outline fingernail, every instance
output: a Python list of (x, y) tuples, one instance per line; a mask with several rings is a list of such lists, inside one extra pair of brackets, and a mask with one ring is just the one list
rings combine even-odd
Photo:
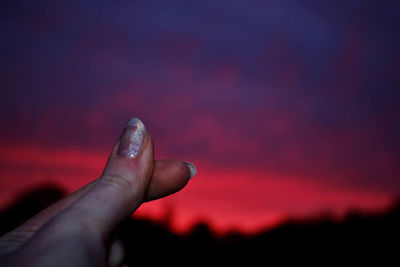
[(143, 148), (145, 138), (147, 133), (144, 125), (139, 118), (133, 118), (129, 120), (124, 129), (120, 140), (120, 144), (118, 153), (120, 156), (133, 158), (137, 157)]
[(188, 167), (190, 170), (190, 176), (189, 180), (193, 178), (196, 173), (196, 168), (193, 164), (189, 162), (183, 161)]

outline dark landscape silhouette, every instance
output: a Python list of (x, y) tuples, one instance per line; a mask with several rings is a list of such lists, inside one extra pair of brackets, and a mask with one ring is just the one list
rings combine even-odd
[[(119, 230), (119, 235), (126, 248), (126, 261), (129, 266), (134, 266), (143, 263), (152, 265), (158, 263), (180, 265), (226, 265), (230, 264), (257, 265), (271, 263), (300, 263), (319, 263), (323, 265), (328, 263), (365, 262), (377, 261), (381, 263), (388, 262), (396, 266), (400, 255), (400, 201), (397, 201), (387, 210), (372, 214), (354, 211), (349, 213), (345, 219), (339, 222), (328, 215), (321, 216), (311, 220), (289, 220), (274, 229), (267, 230), (251, 235), (245, 235), (238, 232), (232, 232), (223, 236), (214, 234), (206, 222), (200, 222), (188, 233), (184, 235), (178, 235), (169, 230), (167, 223), (157, 223), (149, 220), (129, 219), (122, 224)], [(15, 203), (8, 208), (0, 212), (0, 231), (1, 235), (11, 230), (47, 206), (61, 198), (65, 194), (62, 190), (51, 185), (35, 189), (22, 195)]]

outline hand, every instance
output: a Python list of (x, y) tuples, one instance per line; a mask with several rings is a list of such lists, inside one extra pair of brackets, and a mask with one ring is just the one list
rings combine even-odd
[(153, 153), (153, 143), (142, 122), (137, 119), (132, 119), (128, 123), (110, 155), (105, 168), (100, 178), (92, 182), (42, 211), (22, 225), (0, 238), (0, 265), (5, 266), (105, 266), (114, 267), (123, 265), (124, 251), (121, 241), (113, 235), (118, 225), (141, 205), (145, 201), (156, 199), (173, 193), (184, 187), (188, 181), (195, 173), (195, 169), (192, 164), (175, 160), (154, 160)]

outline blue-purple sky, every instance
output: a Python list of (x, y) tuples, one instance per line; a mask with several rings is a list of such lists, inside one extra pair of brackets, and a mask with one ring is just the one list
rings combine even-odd
[[(221, 211), (238, 204), (232, 200), (235, 196), (239, 199), (256, 194), (250, 184), (263, 183), (267, 186), (281, 184), (282, 195), (271, 197), (271, 189), (257, 186), (266, 196), (249, 201), (241, 208), (236, 209), (239, 218), (247, 218), (242, 211), (257, 206), (253, 213), (265, 214), (272, 211), (263, 207), (277, 203), (273, 212), (285, 215), (313, 213), (323, 209), (354, 207), (365, 201), (361, 196), (377, 197), (377, 202), (398, 196), (400, 185), (400, 3), (396, 1), (164, 1), (15, 1), (0, 2), (0, 49), (1, 123), (0, 140), (3, 150), (0, 163), (3, 175), (0, 179), (1, 191), (12, 194), (23, 188), (23, 183), (12, 187), (11, 178), (17, 170), (31, 170), (29, 163), (18, 159), (18, 149), (32, 148), (32, 154), (48, 151), (78, 151), (106, 157), (126, 120), (135, 115), (143, 120), (153, 137), (158, 158), (171, 157), (192, 161), (197, 165), (201, 182), (194, 182), (187, 195), (201, 186), (202, 190), (195, 202), (201, 210), (203, 193), (216, 191), (215, 183), (226, 181), (233, 175), (233, 186), (227, 195), (215, 193), (215, 201), (203, 206), (220, 205)], [(346, 192), (354, 197), (343, 197), (342, 202), (332, 198), (321, 207), (313, 202), (321, 201), (299, 188), (297, 192), (309, 200), (302, 206), (286, 200), (292, 182), (311, 185), (318, 193), (321, 187), (330, 192)], [(46, 171), (50, 165), (42, 161), (37, 175), (52, 179)], [(251, 186), (242, 193), (240, 185), (245, 183)], [(11, 161), (7, 156), (10, 150), (17, 154)], [(212, 221), (215, 214), (199, 214)], [(179, 206), (181, 201), (178, 195), (173, 205)], [(64, 186), (68, 187), (68, 181), (60, 181)], [(28, 172), (14, 176), (25, 177)]]

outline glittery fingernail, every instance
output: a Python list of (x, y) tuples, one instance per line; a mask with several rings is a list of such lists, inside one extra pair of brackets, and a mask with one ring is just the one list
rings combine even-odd
[(120, 140), (120, 144), (118, 154), (124, 157), (130, 157), (134, 158), (137, 157), (143, 148), (145, 138), (147, 133), (144, 124), (137, 118), (133, 118), (129, 120), (124, 129)]
[(195, 165), (189, 162), (183, 161), (188, 167), (190, 171), (190, 178), (188, 179), (192, 179), (196, 173), (196, 167), (194, 166)]

